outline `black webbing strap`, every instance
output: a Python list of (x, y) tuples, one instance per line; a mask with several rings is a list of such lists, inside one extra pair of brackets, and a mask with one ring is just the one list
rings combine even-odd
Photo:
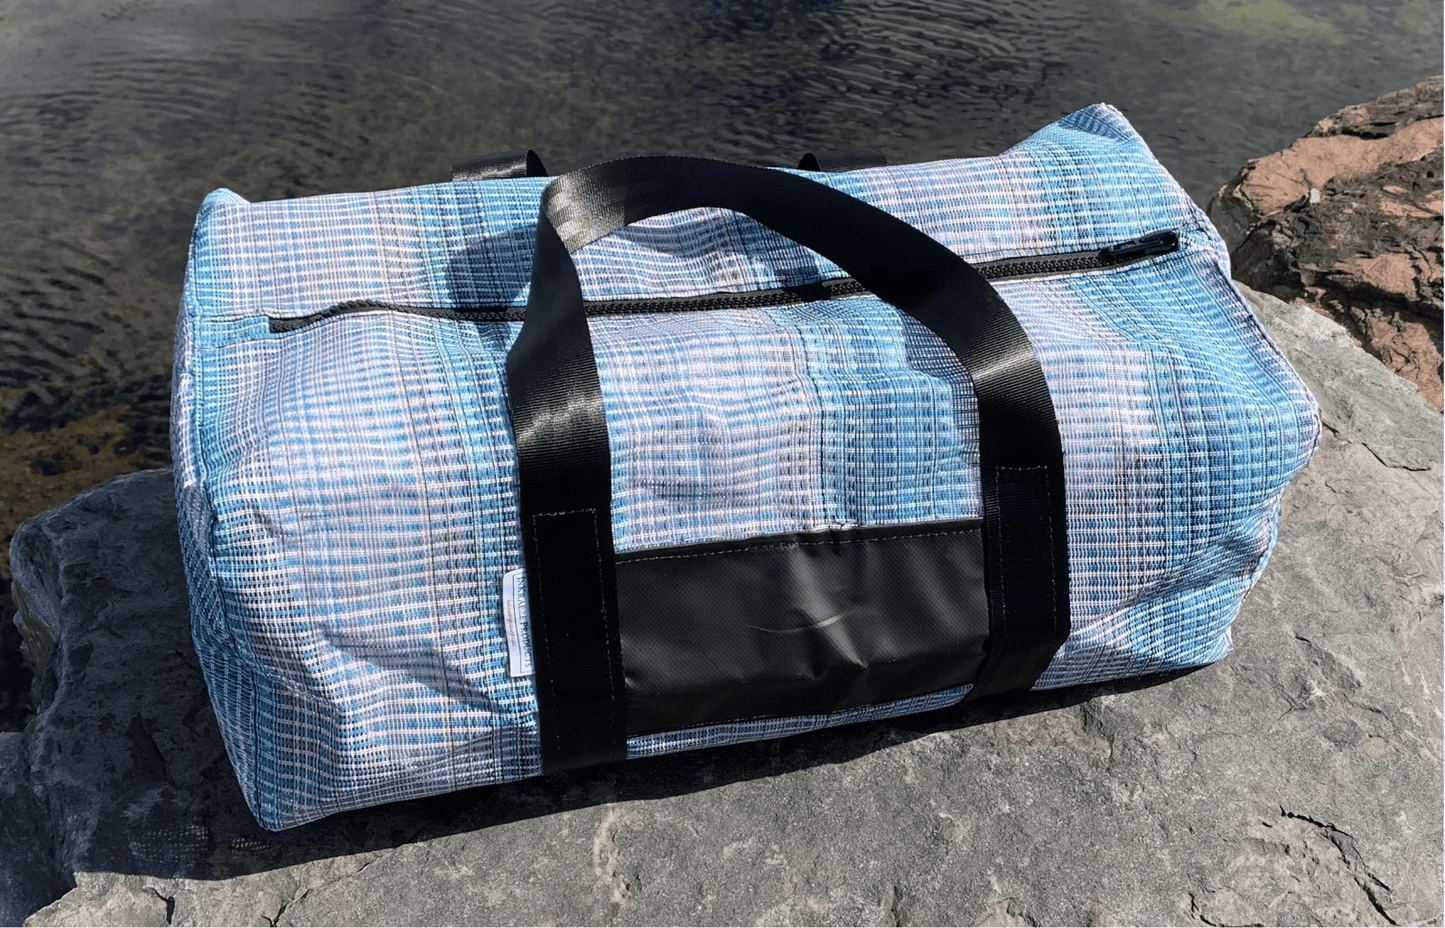
[(949, 346), (972, 377), (978, 403), (990, 633), (988, 654), (972, 693), (981, 695), (1031, 687), (1069, 631), (1068, 569), (1063, 464), (1058, 428), (1044, 377), (1021, 325), (989, 283), (973, 268), (927, 235), (875, 207), (805, 178), (776, 171), (689, 158), (638, 158), (601, 164), (559, 176), (545, 190), (537, 229), (530, 297), (522, 329), (506, 360), (510, 414), (518, 451), (521, 522), (529, 592), (544, 771), (562, 770), (625, 756), (624, 685), (618, 632), (611, 511), (610, 454), (599, 380), (572, 252), (639, 219), (691, 208), (718, 207), (742, 213), (829, 259), (875, 294), (931, 329)]
[(452, 168), (452, 181), (492, 180), (526, 177), (544, 177), (549, 176), (539, 156), (532, 149), (519, 149), (488, 154), (455, 162)]

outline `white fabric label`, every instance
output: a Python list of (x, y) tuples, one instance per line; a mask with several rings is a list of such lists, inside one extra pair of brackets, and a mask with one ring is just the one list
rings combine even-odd
[(509, 674), (513, 679), (533, 676), (533, 653), (527, 599), (527, 588), (524, 571), (520, 568), (504, 573), (502, 588), (502, 596), (504, 627), (509, 659)]

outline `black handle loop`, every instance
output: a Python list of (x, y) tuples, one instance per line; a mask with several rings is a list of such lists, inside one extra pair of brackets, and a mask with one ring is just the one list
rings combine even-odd
[(611, 530), (610, 452), (600, 386), (579, 279), (570, 253), (634, 221), (691, 208), (714, 207), (740, 212), (830, 260), (877, 295), (939, 335), (973, 379), (978, 406), (990, 630), (989, 652), (969, 697), (1031, 687), (1069, 632), (1067, 545), (1062, 449), (1055, 414), (1040, 365), (1020, 324), (994, 289), (977, 271), (941, 244), (892, 215), (819, 183), (779, 171), (690, 158), (653, 157), (603, 163), (559, 176), (545, 188), (537, 229), (530, 297), (523, 327), (506, 360), (510, 412), (518, 453), (523, 545), (528, 574), (544, 771), (567, 769), (625, 756), (624, 693)]

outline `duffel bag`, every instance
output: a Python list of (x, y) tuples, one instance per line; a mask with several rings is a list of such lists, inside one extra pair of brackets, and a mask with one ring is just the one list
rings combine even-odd
[(174, 352), (173, 455), (196, 646), (225, 742), (247, 801), (263, 826), (279, 830), (347, 809), (596, 764), (918, 712), (968, 700), (1206, 665), (1230, 651), (1230, 624), (1274, 545), (1281, 492), (1314, 450), (1320, 425), (1313, 400), (1233, 286), (1222, 240), (1118, 111), (1101, 104), (1063, 118), (997, 157), (812, 174), (680, 157), (607, 162), (554, 178), (473, 179), (405, 189), (253, 203), (223, 189), (205, 199), (194, 231)]

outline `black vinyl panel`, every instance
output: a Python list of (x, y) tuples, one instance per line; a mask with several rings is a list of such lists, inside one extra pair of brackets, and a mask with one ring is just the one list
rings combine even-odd
[(835, 712), (934, 692), (973, 681), (983, 660), (989, 626), (980, 519), (904, 527), (832, 529), (731, 542), (651, 550), (616, 557), (622, 659), (626, 693), (626, 732), (633, 736), (756, 717)]

